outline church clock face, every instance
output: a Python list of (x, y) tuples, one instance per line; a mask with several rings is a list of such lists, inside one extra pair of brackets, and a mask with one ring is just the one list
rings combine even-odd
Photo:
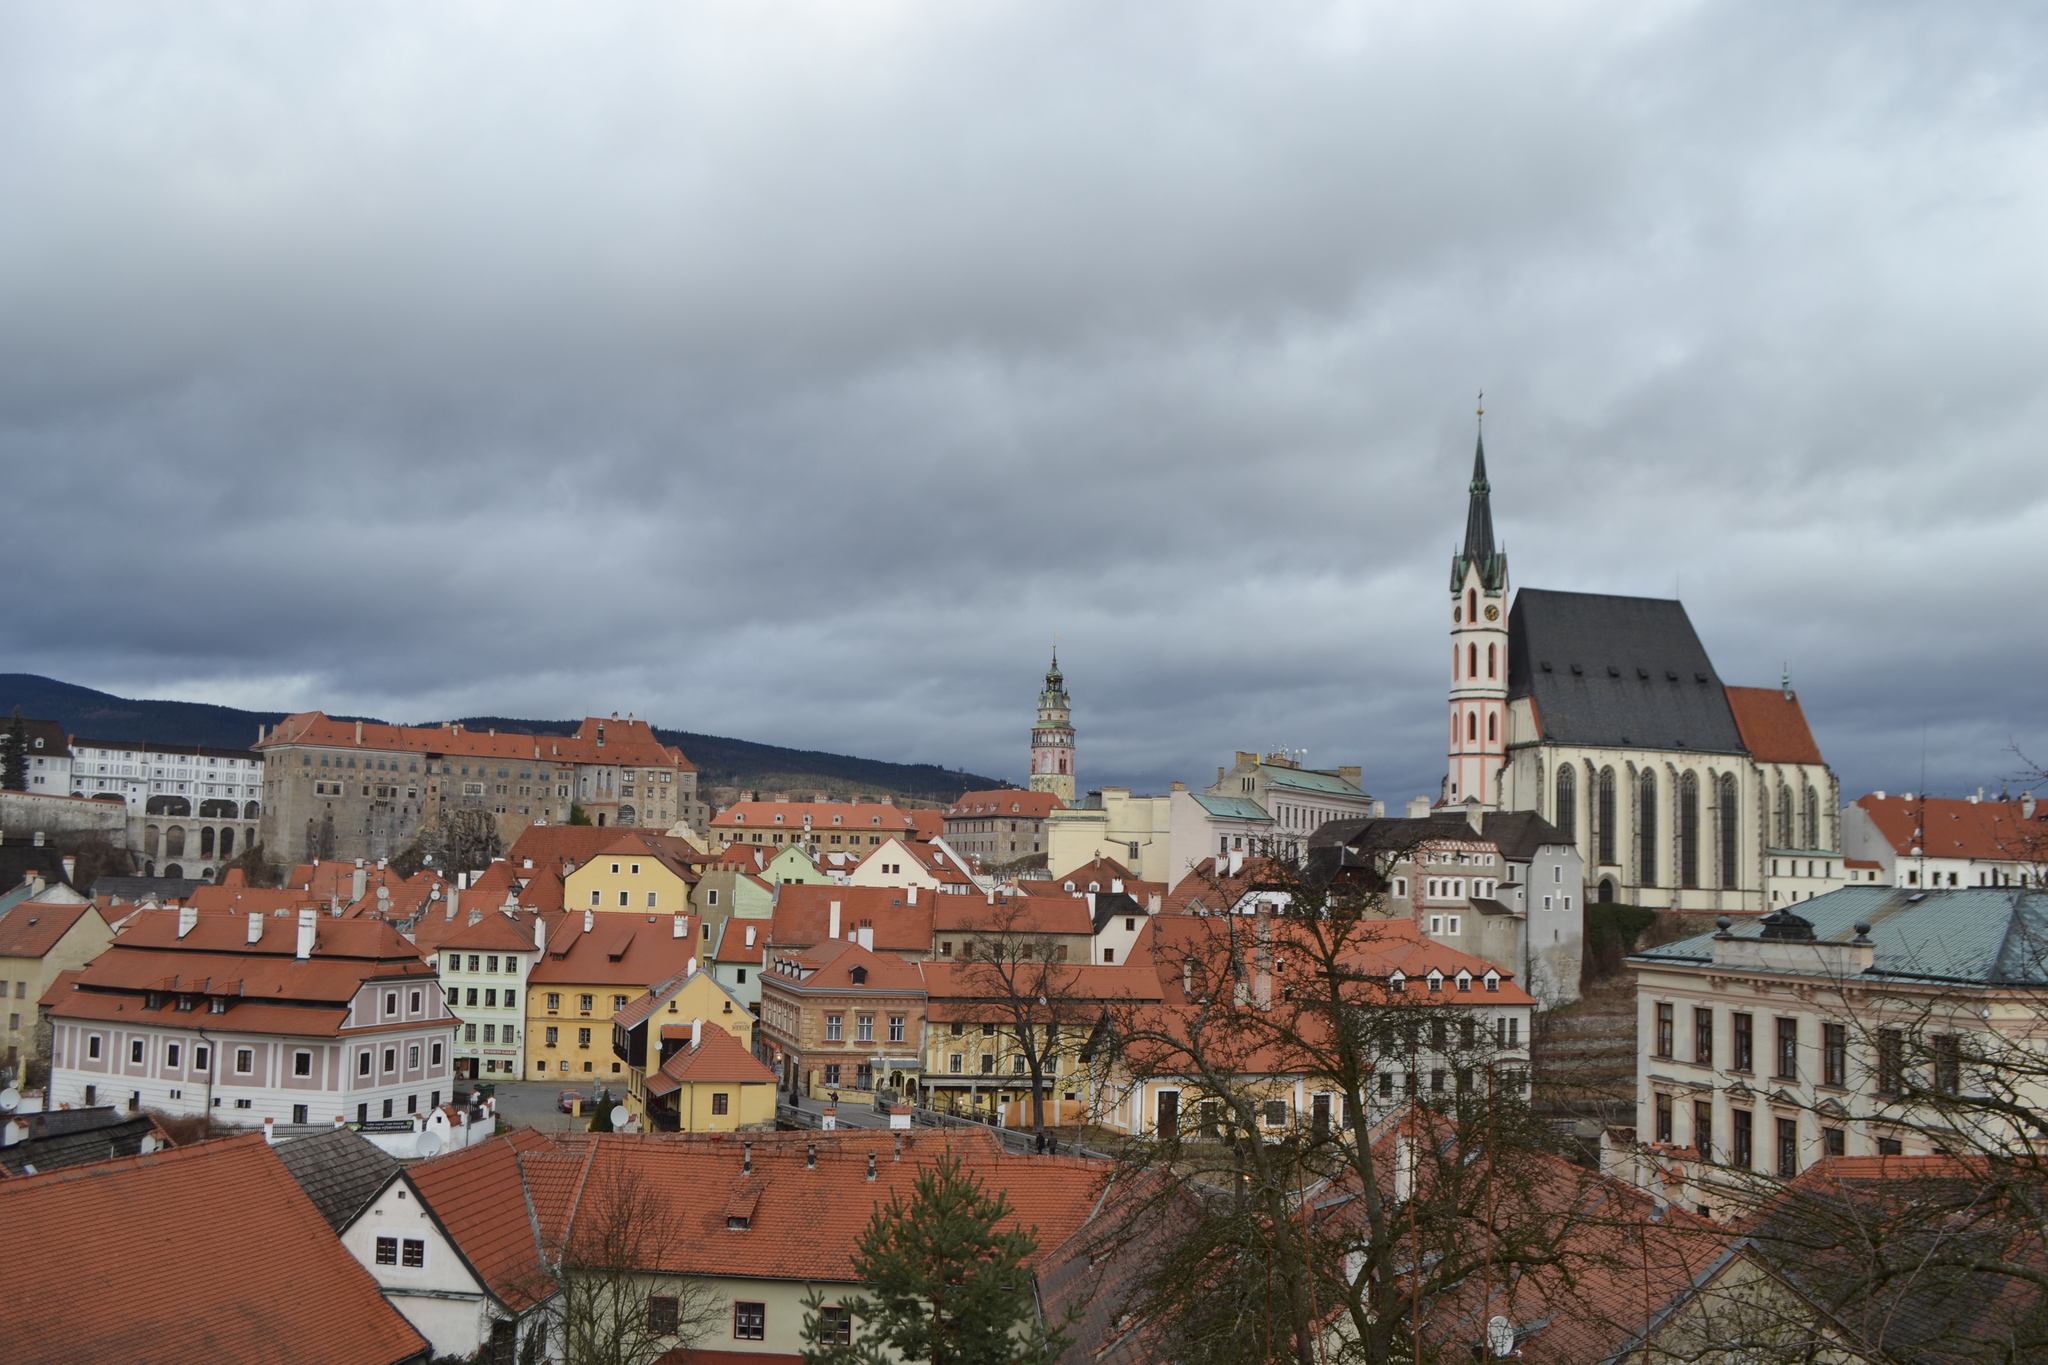
[(1498, 605), (1489, 604), (1484, 611), (1485, 618), (1489, 621), (1494, 621), (1498, 620), (1500, 613)]
[(1453, 612), (1453, 619), (1454, 623), (1460, 623), (1462, 620), (1462, 607), (1454, 607)]

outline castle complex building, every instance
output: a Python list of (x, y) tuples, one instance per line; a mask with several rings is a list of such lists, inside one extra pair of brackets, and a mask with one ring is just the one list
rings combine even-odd
[(1522, 588), (1510, 608), (1507, 557), (1495, 544), (1482, 440), (1476, 452), (1464, 543), (1451, 562), (1450, 738), (1443, 804), (1540, 814), (1581, 850), (1592, 898), (1674, 910), (1756, 912), (1809, 896), (1828, 880), (1774, 875), (1773, 868), (1840, 867), (1839, 789), (1791, 688), (1736, 688), (1722, 684), (1680, 601)]
[(1073, 806), (1076, 792), (1075, 763), (1075, 732), (1071, 722), (1071, 706), (1055, 651), (1039, 700), (1038, 723), (1033, 727), (1029, 791), (1052, 793), (1066, 806)]

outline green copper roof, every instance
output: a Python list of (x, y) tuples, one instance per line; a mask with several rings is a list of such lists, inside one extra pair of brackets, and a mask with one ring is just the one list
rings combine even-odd
[(1363, 798), (1365, 794), (1357, 785), (1331, 774), (1266, 765), (1263, 769), (1269, 786), (1289, 789)]
[(1268, 812), (1249, 799), (1231, 796), (1219, 796), (1197, 793), (1189, 793), (1212, 817), (1265, 821), (1270, 819)]

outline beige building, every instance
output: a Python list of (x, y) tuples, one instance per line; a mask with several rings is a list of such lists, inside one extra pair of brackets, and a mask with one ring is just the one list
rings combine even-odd
[(6, 1029), (0, 1036), (0, 1068), (15, 1086), (24, 1083), (23, 1065), (29, 1060), (48, 1061), (49, 1032), (40, 1017), (40, 1003), (62, 972), (79, 970), (99, 954), (113, 938), (112, 929), (91, 902), (69, 887), (54, 884), (38, 894), (46, 898), (19, 901), (0, 920), (0, 993), (6, 997), (0, 1011)]
[(1134, 796), (1125, 788), (1109, 787), (1089, 792), (1077, 805), (1050, 812), (1046, 821), (1049, 878), (1062, 878), (1071, 870), (1099, 858), (1113, 859), (1143, 881), (1172, 882), (1171, 859), (1172, 795)]
[[(1639, 1050), (1635, 1147), (1611, 1146), (1609, 1168), (1711, 1217), (1737, 1211), (1759, 1174), (1788, 1180), (1825, 1156), (1920, 1155), (1956, 1147), (1951, 1118), (1921, 1114), (1901, 1098), (1908, 1067), (1924, 1088), (1970, 1094), (1988, 1084), (1964, 1058), (1997, 1055), (2002, 1048), (2035, 1049), (2048, 988), (2029, 927), (2036, 915), (2027, 892), (1999, 889), (1920, 892), (1893, 886), (1850, 887), (1768, 916), (1634, 954)], [(2015, 1077), (2021, 1103), (2040, 1110), (2038, 1060), (2030, 1076)], [(1965, 1140), (1966, 1150), (1996, 1147), (2002, 1135), (1982, 1132)], [(1970, 1033), (1995, 1035), (1985, 1048), (1954, 1041)]]
[(1064, 803), (1053, 792), (1001, 789), (965, 793), (944, 810), (946, 842), (980, 867), (1000, 866), (1044, 856), (1047, 818)]
[(532, 824), (566, 824), (578, 808), (595, 825), (667, 829), (679, 823), (706, 830), (711, 811), (698, 797), (696, 768), (679, 750), (660, 743), (647, 722), (591, 717), (567, 737), (466, 730), (459, 726), (409, 727), (338, 721), (314, 711), (290, 716), (266, 732), (256, 747), (266, 761), (261, 839), (272, 862), (389, 858), (446, 808), (486, 810), (495, 817), (501, 837), (509, 846)]

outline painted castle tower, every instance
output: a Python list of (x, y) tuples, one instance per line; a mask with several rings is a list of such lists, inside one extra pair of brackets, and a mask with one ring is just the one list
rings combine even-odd
[(1443, 798), (1450, 805), (1475, 802), (1486, 809), (1501, 807), (1500, 781), (1505, 762), (1508, 683), (1507, 555), (1495, 547), (1482, 433), (1477, 441), (1463, 548), (1453, 556), (1450, 581), (1452, 608), (1448, 770)]
[(1073, 806), (1075, 797), (1075, 732), (1071, 722), (1071, 707), (1055, 652), (1038, 702), (1038, 720), (1033, 728), (1029, 791), (1054, 793), (1064, 805)]

